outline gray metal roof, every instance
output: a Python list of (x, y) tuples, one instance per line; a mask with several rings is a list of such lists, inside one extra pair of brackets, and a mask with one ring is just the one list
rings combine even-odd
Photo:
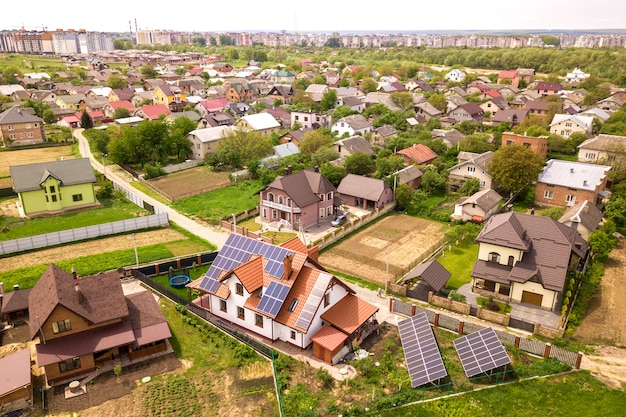
[(435, 292), (437, 292), (444, 286), (452, 274), (436, 260), (432, 260), (418, 265), (411, 270), (400, 282), (403, 283), (415, 278), (422, 278), (428, 283)]
[(88, 183), (95, 183), (96, 179), (91, 165), (89, 159), (85, 158), (80, 158), (25, 165), (11, 166), (10, 171), (13, 184), (13, 188), (17, 193), (37, 190), (41, 189), (41, 184), (48, 176), (52, 176), (60, 181), (65, 186)]
[(609, 166), (559, 160), (552, 159), (548, 161), (542, 172), (539, 175), (538, 182), (562, 186), (570, 188), (592, 191), (594, 191), (607, 175), (611, 167)]
[(12, 107), (4, 112), (0, 113), (0, 125), (9, 124), (29, 123), (38, 122), (43, 122), (43, 120), (32, 113), (31, 109), (24, 109), (18, 106)]

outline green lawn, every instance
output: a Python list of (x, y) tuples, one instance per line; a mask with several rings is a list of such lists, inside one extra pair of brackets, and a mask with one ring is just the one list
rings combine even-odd
[(463, 285), (471, 282), (471, 273), (475, 263), (478, 258), (478, 245), (473, 243), (469, 244), (466, 243), (458, 246), (452, 246), (452, 251), (450, 252), (446, 251), (443, 257), (440, 256), (437, 260), (452, 274), (446, 285), (448, 289), (457, 289)]
[(531, 380), (510, 384), (426, 403), (376, 413), (375, 415), (385, 417), (418, 417), (422, 416), (435, 417), (453, 416), (458, 417), (491, 416), (515, 416), (519, 417), (552, 416), (561, 416), (580, 417), (597, 416), (614, 417), (623, 416), (626, 405), (626, 396), (623, 391), (609, 389), (586, 371), (582, 371), (563, 375)]
[(83, 211), (50, 217), (43, 217), (25, 220), (14, 218), (9, 218), (4, 220), (9, 228), (8, 231), (0, 232), (0, 240), (8, 240), (54, 232), (87, 226), (129, 219), (141, 215), (147, 214), (147, 211), (124, 199), (107, 199), (102, 201), (104, 206)]
[(260, 180), (249, 180), (224, 188), (207, 193), (179, 200), (171, 204), (178, 211), (186, 215), (197, 216), (213, 224), (218, 224), (220, 219), (230, 216), (233, 213), (238, 214), (247, 210), (251, 210), (259, 205), (259, 197), (258, 192), (264, 187)]

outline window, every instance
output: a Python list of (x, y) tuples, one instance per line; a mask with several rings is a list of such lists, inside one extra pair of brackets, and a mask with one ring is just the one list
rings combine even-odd
[(320, 208), (319, 211), (319, 217), (322, 218), (323, 218), (325, 213), (325, 209), (324, 208)]
[(326, 195), (322, 194), (320, 196), (320, 201), (324, 201), (325, 200), (325, 196)]
[(29, 138), (33, 138), (33, 133), (29, 132), (27, 134), (28, 139)]
[(475, 172), (476, 170), (477, 169), (473, 166), (468, 166), (468, 172)]
[(515, 141), (511, 140), (507, 140), (506, 143), (506, 145), (511, 145), (515, 144)]
[(331, 200), (333, 198), (333, 194), (334, 193), (330, 192), (328, 193), (327, 194), (327, 200)]
[(78, 202), (83, 200), (83, 198), (82, 194), (76, 194), (72, 196), (72, 199), (74, 202)]
[(333, 211), (333, 207), (332, 206), (328, 206), (326, 212), (327, 210), (327, 216), (332, 216)]
[(327, 307), (330, 303), (330, 293), (328, 292), (324, 294), (324, 307)]
[(589, 159), (596, 159), (596, 154), (594, 153), (586, 153), (586, 158)]
[(508, 259), (508, 266), (513, 266), (514, 264), (514, 256), (509, 256)]
[(72, 330), (71, 329), (71, 323), (70, 319), (65, 319), (65, 320), (54, 322), (52, 324), (53, 333), (55, 334), (64, 332)]
[(263, 326), (263, 316), (259, 314), (255, 314), (255, 325), (258, 326), (262, 328)]
[(242, 320), (245, 320), (245, 312), (243, 307), (237, 307), (237, 317)]
[(14, 134), (10, 134), (9, 137), (11, 140), (15, 140), (16, 139), (16, 135)]
[(488, 261), (493, 262), (499, 262), (500, 260), (500, 254), (495, 252), (490, 252), (488, 256)]
[(291, 330), (290, 334), (290, 338), (294, 340), (295, 340), (296, 334), (297, 333), (293, 330)]
[(227, 312), (227, 304), (225, 300), (220, 300), (220, 310), (223, 312)]
[(284, 196), (280, 195), (278, 197), (278, 202), (279, 204), (283, 204), (283, 197)]
[(480, 183), (480, 187), (482, 188), (486, 187), (486, 182), (485, 180), (481, 180)]
[(51, 195), (51, 198), (52, 202), (56, 202), (57, 200), (57, 196), (58, 195), (55, 194)]
[(8, 125), (8, 130), (14, 130), (14, 126), (12, 125)]
[(56, 191), (55, 186), (50, 186), (49, 189), (51, 194), (54, 194)]
[(570, 122), (568, 122), (564, 125), (567, 127), (572, 127), (572, 123)]
[(500, 284), (500, 286), (498, 292), (500, 294), (505, 296), (509, 296), (510, 294), (510, 289), (511, 289), (510, 285), (508, 285)]
[(59, 363), (59, 368), (60, 372), (65, 372), (80, 368), (81, 367), (80, 358), (78, 357), (74, 357), (76, 358), (68, 359)]
[(288, 309), (289, 312), (293, 312), (295, 309), (298, 303), (298, 299), (294, 298), (291, 302), (291, 303)]
[(273, 209), (272, 212), (272, 219), (277, 219), (278, 217), (277, 210)]
[(553, 191), (549, 190), (545, 190), (544, 193), (544, 198), (547, 199), (552, 199), (554, 194)]
[(531, 143), (524, 142), (523, 145), (524, 147), (529, 148), (531, 147)]
[(575, 203), (576, 197), (575, 195), (569, 194), (567, 194), (565, 199), (566, 203), (572, 205)]
[(267, 196), (268, 201), (272, 202), (274, 201), (274, 197), (273, 193), (268, 193)]
[(243, 285), (240, 283), (236, 283), (236, 294), (239, 295), (243, 295)]

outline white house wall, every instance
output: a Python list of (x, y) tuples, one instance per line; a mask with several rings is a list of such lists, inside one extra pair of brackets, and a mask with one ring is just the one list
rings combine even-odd
[(533, 282), (528, 282), (524, 283), (512, 283), (511, 290), (511, 300), (517, 302), (521, 302), (523, 292), (525, 291), (537, 294), (543, 295), (541, 308), (547, 310), (555, 310), (557, 301), (557, 293), (554, 291), (546, 289), (539, 283)]
[(507, 265), (509, 256), (513, 256), (516, 262), (521, 260), (523, 255), (523, 251), (515, 249), (484, 243), (480, 243), (479, 248), (478, 259), (483, 260), (489, 260), (489, 253), (494, 252), (498, 253), (500, 256), (500, 264)]

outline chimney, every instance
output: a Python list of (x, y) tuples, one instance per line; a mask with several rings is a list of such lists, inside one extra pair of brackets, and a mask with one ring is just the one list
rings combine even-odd
[(13, 290), (15, 291), (19, 290), (19, 286), (18, 284), (14, 284), (13, 286)]
[(77, 274), (76, 269), (77, 268), (73, 267), (72, 266), (71, 273), (75, 281), (77, 278)]
[(587, 180), (584, 180), (583, 182), (583, 186), (587, 186)]
[(292, 268), (293, 254), (290, 254), (285, 256), (283, 260), (284, 270), (283, 274), (282, 279), (288, 279), (292, 271)]
[(293, 170), (292, 165), (288, 165), (287, 170), (288, 168), (288, 174), (291, 175)]
[(289, 174), (289, 170), (286, 166), (283, 171), (284, 176), (290, 175)]
[(570, 168), (570, 173), (574, 173), (574, 168)]
[(84, 296), (80, 290), (78, 282), (78, 280), (77, 279), (74, 287), (76, 295), (78, 302), (82, 304), (82, 303), (84, 300)]
[(317, 164), (314, 168), (314, 172), (319, 172), (319, 167)]

